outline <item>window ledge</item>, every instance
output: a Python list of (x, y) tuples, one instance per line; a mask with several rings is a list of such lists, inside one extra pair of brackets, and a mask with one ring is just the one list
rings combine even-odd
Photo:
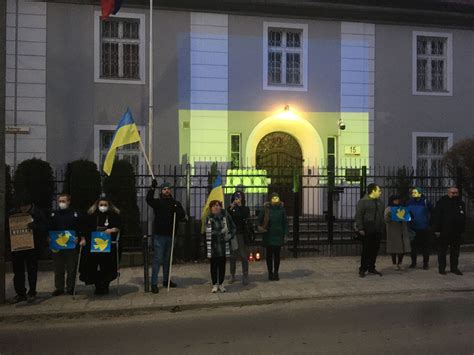
[(413, 95), (418, 96), (453, 96), (453, 95), (452, 91), (442, 91), (438, 92), (422, 91), (415, 91), (414, 90)]
[(280, 85), (282, 86), (274, 85), (265, 85), (264, 88), (264, 90), (275, 91), (307, 91), (307, 89), (306, 85), (298, 86), (292, 86)]
[(112, 79), (96, 78), (95, 81), (95, 83), (114, 84), (128, 84), (143, 85), (145, 84), (145, 80), (138, 80), (118, 79)]

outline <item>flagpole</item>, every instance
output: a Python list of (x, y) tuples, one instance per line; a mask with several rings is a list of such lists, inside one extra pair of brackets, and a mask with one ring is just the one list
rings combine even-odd
[(153, 121), (154, 109), (153, 86), (153, 24), (153, 0), (150, 0), (149, 31), (149, 96), (148, 119), (148, 156), (149, 160), (148, 162), (153, 179), (154, 178), (152, 170), (150, 166), (153, 161)]
[(139, 140), (140, 147), (142, 151), (146, 162), (149, 169), (149, 171), (152, 177), (152, 179), (156, 179), (155, 178), (151, 164), (149, 159), (146, 154), (145, 149), (141, 140)]

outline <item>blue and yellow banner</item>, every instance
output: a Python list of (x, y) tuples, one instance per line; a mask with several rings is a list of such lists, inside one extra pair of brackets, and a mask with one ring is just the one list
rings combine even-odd
[(91, 252), (94, 253), (110, 253), (111, 249), (111, 235), (104, 232), (100, 232), (96, 231), (91, 233)]
[(401, 222), (410, 222), (411, 220), (411, 216), (408, 208), (397, 206), (395, 207), (391, 207), (391, 219), (392, 221)]
[(107, 175), (111, 174), (112, 169), (115, 158), (117, 148), (125, 145), (134, 143), (141, 142), (140, 135), (131, 113), (128, 108), (116, 128), (112, 142), (109, 150), (104, 161), (103, 170)]
[(49, 231), (50, 242), (49, 246), (51, 250), (60, 250), (75, 249), (76, 245), (77, 236), (76, 238), (76, 232), (72, 230), (63, 230), (61, 231)]

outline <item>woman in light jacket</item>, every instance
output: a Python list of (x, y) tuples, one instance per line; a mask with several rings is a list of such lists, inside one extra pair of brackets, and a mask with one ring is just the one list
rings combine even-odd
[(392, 262), (396, 270), (399, 271), (403, 270), (402, 263), (404, 254), (410, 253), (411, 249), (410, 244), (410, 240), (407, 222), (395, 221), (392, 218), (392, 207), (396, 207), (400, 206), (400, 195), (392, 195), (389, 199), (388, 207), (385, 209), (384, 218), (386, 224), (387, 240), (386, 246), (387, 250), (387, 254), (390, 254), (392, 258)]

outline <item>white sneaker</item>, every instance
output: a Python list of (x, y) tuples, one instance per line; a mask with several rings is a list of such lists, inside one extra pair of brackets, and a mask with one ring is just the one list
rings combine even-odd
[(218, 289), (218, 285), (213, 285), (211, 292), (213, 293), (217, 293)]
[(221, 283), (218, 287), (219, 291), (223, 293), (226, 292), (226, 289)]

